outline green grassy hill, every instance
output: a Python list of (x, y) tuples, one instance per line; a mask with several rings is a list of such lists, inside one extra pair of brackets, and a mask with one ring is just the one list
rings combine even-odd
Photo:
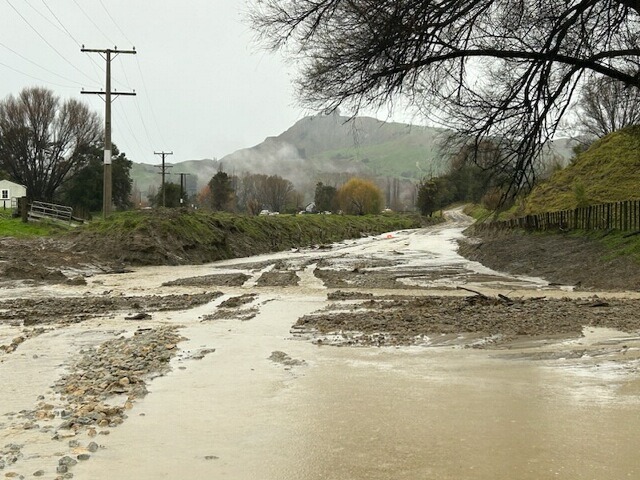
[[(220, 163), (225, 172), (239, 175), (245, 172), (280, 175), (292, 181), (300, 191), (312, 192), (316, 182), (337, 183), (344, 179), (344, 174), (353, 174), (381, 178), (386, 177), (417, 180), (427, 175), (440, 175), (448, 170), (448, 158), (440, 149), (441, 141), (449, 131), (443, 129), (383, 121), (368, 117), (351, 118), (333, 114), (304, 117), (278, 136), (269, 137), (260, 144), (231, 153), (218, 160), (196, 160), (174, 163), (167, 181), (180, 182), (177, 173), (188, 173), (189, 191), (196, 191), (202, 188), (218, 170)], [(141, 193), (146, 194), (150, 185), (160, 186), (159, 169), (153, 165), (133, 164), (132, 177)], [(560, 140), (552, 145), (553, 152), (568, 159), (569, 145), (567, 141)]]
[(597, 141), (586, 151), (579, 155), (571, 165), (553, 174), (548, 180), (536, 187), (526, 199), (525, 214), (576, 208), (580, 206), (640, 198), (640, 125), (618, 131)]

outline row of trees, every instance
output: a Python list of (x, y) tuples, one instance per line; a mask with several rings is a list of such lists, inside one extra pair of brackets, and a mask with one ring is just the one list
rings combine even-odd
[[(166, 183), (164, 187), (165, 206), (171, 208), (180, 206), (188, 202), (214, 211), (224, 211), (246, 213), (255, 216), (263, 210), (274, 212), (297, 212), (305, 208), (304, 195), (294, 189), (292, 182), (278, 175), (252, 174), (246, 173), (241, 176), (231, 176), (220, 169), (191, 202), (175, 183)], [(315, 190), (315, 206), (314, 211), (323, 212), (327, 211), (332, 212), (342, 211), (349, 214), (360, 215), (380, 212), (385, 204), (381, 189), (371, 181), (358, 178), (352, 178), (339, 188), (318, 183)], [(150, 199), (153, 206), (162, 205), (163, 191), (161, 187)]]
[[(25, 89), (16, 96), (10, 95), (0, 103), (0, 176), (26, 186), (30, 199), (64, 203), (87, 212), (99, 210), (102, 204), (103, 180), (103, 133), (100, 120), (86, 105), (72, 99), (63, 101), (50, 90), (36, 87)], [(220, 170), (198, 195), (198, 203), (214, 210), (236, 211), (256, 214), (265, 209), (276, 212), (301, 210), (304, 196), (295, 190), (292, 182), (277, 175), (247, 174), (237, 177)], [(341, 188), (319, 186), (317, 190), (324, 193), (324, 198), (317, 199), (322, 211), (335, 211), (339, 209), (349, 213), (359, 214), (379, 212), (384, 202), (379, 188), (364, 180), (352, 179)], [(112, 153), (113, 202), (118, 209), (125, 209), (131, 206), (132, 182), (130, 176), (132, 162), (113, 145)], [(153, 205), (180, 206), (188, 200), (178, 184), (167, 183), (150, 200)]]
[[(27, 194), (31, 200), (65, 203), (86, 211), (99, 210), (102, 204), (103, 166), (103, 131), (99, 117), (84, 104), (73, 99), (63, 101), (48, 89), (34, 87), (25, 89), (16, 96), (11, 95), (0, 102), (0, 170), (6, 178), (27, 187)], [(131, 161), (114, 146), (112, 150), (114, 204), (121, 209), (129, 207), (132, 182), (130, 178)]]

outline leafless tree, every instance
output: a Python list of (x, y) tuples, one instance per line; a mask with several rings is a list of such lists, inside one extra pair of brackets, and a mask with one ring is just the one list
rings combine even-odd
[(590, 141), (600, 138), (627, 126), (640, 124), (640, 90), (628, 87), (618, 81), (605, 77), (596, 77), (587, 82), (581, 93), (578, 103), (578, 130)]
[(285, 207), (289, 198), (289, 196), (294, 190), (292, 182), (277, 175), (272, 175), (268, 176), (264, 175), (260, 175), (257, 183), (258, 189), (258, 197), (261, 201), (263, 205), (268, 206), (273, 212), (281, 212)]
[(246, 173), (241, 177), (235, 193), (237, 200), (239, 209), (248, 213), (256, 214), (263, 208), (267, 208), (275, 212), (279, 212), (284, 209), (291, 194), (294, 190), (292, 182), (277, 175), (254, 174)]
[(476, 145), (489, 138), (498, 145), (500, 154), (489, 168), (511, 172), (507, 192), (513, 194), (534, 183), (537, 161), (542, 157), (544, 145), (554, 134), (587, 73), (613, 79), (633, 90), (640, 87), (639, 63), (640, 57), (640, 0), (254, 0), (252, 22), (262, 41), (271, 48), (282, 49), (302, 65), (298, 86), (303, 104), (331, 110), (345, 104), (355, 116), (363, 107), (379, 107), (401, 98), (433, 119), (457, 130), (463, 138)]
[(11, 96), (0, 102), (0, 162), (13, 180), (26, 186), (29, 197), (35, 200), (52, 200), (59, 186), (87, 164), (91, 152), (89, 147), (94, 146), (101, 140), (102, 132), (98, 116), (84, 104), (72, 99), (63, 102), (49, 90), (35, 87), (24, 89), (17, 97)]

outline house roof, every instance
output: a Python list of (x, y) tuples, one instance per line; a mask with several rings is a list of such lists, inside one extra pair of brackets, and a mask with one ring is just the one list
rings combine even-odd
[(7, 180), (0, 180), (0, 187), (3, 188), (11, 187), (13, 188), (17, 187), (21, 188), (26, 189), (26, 186)]

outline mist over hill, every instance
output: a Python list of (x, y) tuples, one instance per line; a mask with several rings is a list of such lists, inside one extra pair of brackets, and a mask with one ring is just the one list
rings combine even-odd
[[(438, 146), (448, 131), (443, 129), (382, 121), (368, 117), (353, 118), (332, 114), (304, 117), (280, 135), (267, 138), (260, 144), (234, 152), (219, 159), (191, 160), (174, 164), (167, 180), (178, 184), (180, 180), (178, 173), (186, 173), (187, 189), (190, 194), (202, 189), (220, 168), (231, 175), (241, 175), (245, 173), (277, 174), (292, 181), (298, 190), (304, 193), (312, 192), (317, 181), (337, 187), (350, 176), (355, 174), (375, 179), (381, 184), (396, 179), (408, 185), (427, 175), (436, 176), (445, 173), (448, 168), (448, 160)], [(145, 197), (150, 189), (160, 186), (159, 167), (147, 164), (134, 164), (131, 174), (137, 188)], [(568, 155), (568, 147), (562, 146), (557, 153), (562, 156)]]
[[(252, 173), (277, 174), (290, 180), (301, 190), (320, 181), (336, 185), (349, 175), (357, 174), (372, 177), (387, 177), (417, 179), (427, 174), (437, 174), (446, 170), (446, 161), (438, 152), (438, 138), (444, 131), (439, 129), (396, 123), (389, 123), (366, 117), (351, 118), (334, 114), (305, 117), (280, 135), (266, 138), (261, 144), (231, 153), (218, 160), (203, 159), (175, 163), (169, 171), (168, 181), (179, 183), (178, 173), (187, 173), (188, 190), (200, 190), (220, 168), (230, 174), (240, 175), (246, 172)], [(154, 165), (133, 163), (132, 176), (137, 188), (145, 195), (149, 189), (160, 185), (160, 169)]]

